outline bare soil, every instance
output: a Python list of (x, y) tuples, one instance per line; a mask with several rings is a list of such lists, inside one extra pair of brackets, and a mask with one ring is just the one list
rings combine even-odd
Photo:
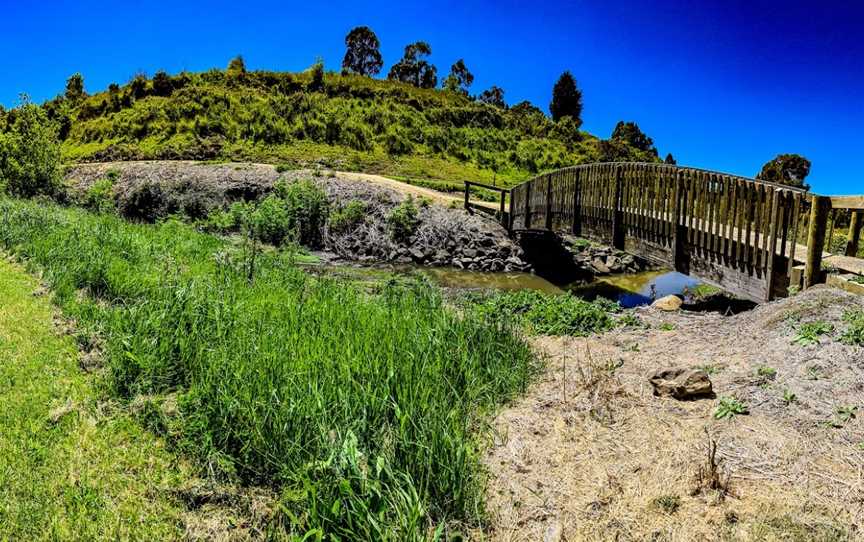
[[(635, 312), (650, 327), (624, 329), (589, 339), (542, 337), (535, 340), (536, 349), (547, 357), (547, 371), (527, 395), (501, 413), (494, 422), (496, 437), (486, 460), (489, 471), (488, 505), (493, 527), (480, 537), (495, 540), (859, 540), (864, 534), (864, 411), (845, 421), (837, 409), (864, 406), (864, 349), (839, 343), (845, 309), (864, 307), (862, 297), (820, 286), (788, 299), (760, 306), (749, 312), (727, 317), (714, 313), (662, 312), (648, 307)], [(654, 370), (670, 367), (708, 367), (716, 397), (691, 401), (655, 397), (647, 378)], [(802, 322), (830, 321), (836, 329), (815, 345), (792, 344)], [(713, 415), (722, 395), (736, 397), (749, 408), (749, 414), (718, 421)], [(708, 448), (711, 440), (717, 444), (715, 488), (710, 487)]]

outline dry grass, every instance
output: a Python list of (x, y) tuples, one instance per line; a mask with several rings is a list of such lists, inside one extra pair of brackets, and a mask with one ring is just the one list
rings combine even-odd
[[(789, 311), (832, 321), (845, 307), (862, 301), (830, 290), (817, 290), (737, 316), (680, 314), (662, 316), (662, 321), (674, 320), (676, 332), (656, 330), (661, 318), (646, 308), (639, 317), (653, 324), (653, 330), (620, 330), (589, 340), (543, 337), (534, 346), (548, 356), (548, 371), (524, 399), (502, 413), (495, 422), (500, 435), (486, 461), (491, 474), (488, 495), (493, 528), (483, 537), (496, 540), (857, 540), (864, 522), (864, 425), (855, 417), (838, 429), (821, 422), (837, 403), (863, 404), (864, 396), (854, 379), (864, 364), (864, 353), (830, 339), (823, 345), (803, 348), (791, 345), (789, 325), (778, 313)], [(718, 395), (733, 394), (746, 400), (751, 412), (725, 421), (712, 418), (717, 399), (682, 402), (654, 397), (646, 375), (661, 366), (723, 366), (711, 377)], [(807, 364), (829, 367), (821, 382), (806, 379)], [(762, 364), (778, 368), (776, 379), (767, 382), (756, 374)], [(798, 399), (791, 406), (781, 400), (784, 388), (792, 388)], [(672, 514), (658, 502), (678, 502)]]

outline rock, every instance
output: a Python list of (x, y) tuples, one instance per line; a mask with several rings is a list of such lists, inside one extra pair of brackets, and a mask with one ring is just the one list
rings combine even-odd
[(520, 266), (522, 265), (522, 261), (518, 257), (514, 256), (510, 256), (505, 260), (507, 264), (509, 264), (513, 266)]
[(610, 269), (611, 272), (618, 272), (622, 271), (624, 267), (622, 264), (620, 259), (616, 255), (612, 255), (607, 258), (606, 262), (606, 266)]
[(462, 255), (466, 258), (475, 258), (477, 255), (477, 250), (476, 250), (472, 248), (466, 248), (462, 250)]
[(413, 259), (418, 262), (422, 262), (424, 260), (426, 256), (424, 252), (418, 248), (413, 248), (410, 250), (410, 254)]
[(610, 274), (610, 268), (600, 258), (596, 258), (591, 262), (591, 266), (597, 274)]
[(695, 398), (712, 394), (712, 384), (708, 376), (704, 371), (696, 369), (674, 368), (655, 371), (648, 379), (654, 389), (654, 394), (658, 396), (669, 396), (679, 400)]
[(684, 302), (677, 296), (673, 295), (669, 295), (661, 298), (653, 302), (651, 306), (659, 309), (664, 311), (671, 312), (679, 310)]

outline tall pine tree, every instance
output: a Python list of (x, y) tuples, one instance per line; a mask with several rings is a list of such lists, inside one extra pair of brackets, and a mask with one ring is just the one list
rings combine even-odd
[(582, 100), (582, 93), (577, 87), (576, 81), (573, 76), (569, 71), (565, 71), (559, 78), (553, 88), (553, 96), (550, 105), (550, 110), (553, 120), (557, 121), (564, 117), (571, 117), (576, 123), (578, 127), (582, 125), (581, 115), (583, 107)]

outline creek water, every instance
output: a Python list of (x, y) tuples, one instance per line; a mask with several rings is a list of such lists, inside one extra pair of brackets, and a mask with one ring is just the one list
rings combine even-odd
[(538, 275), (527, 273), (481, 272), (450, 268), (436, 268), (415, 266), (353, 267), (336, 265), (328, 268), (332, 271), (347, 277), (361, 279), (375, 279), (394, 274), (408, 274), (419, 273), (425, 275), (434, 283), (444, 288), (509, 290), (531, 289), (553, 294), (569, 292), (589, 300), (602, 297), (618, 302), (624, 309), (649, 304), (655, 299), (668, 295), (680, 295), (701, 283), (697, 279), (672, 271), (655, 271), (599, 277), (590, 283), (554, 283)]

